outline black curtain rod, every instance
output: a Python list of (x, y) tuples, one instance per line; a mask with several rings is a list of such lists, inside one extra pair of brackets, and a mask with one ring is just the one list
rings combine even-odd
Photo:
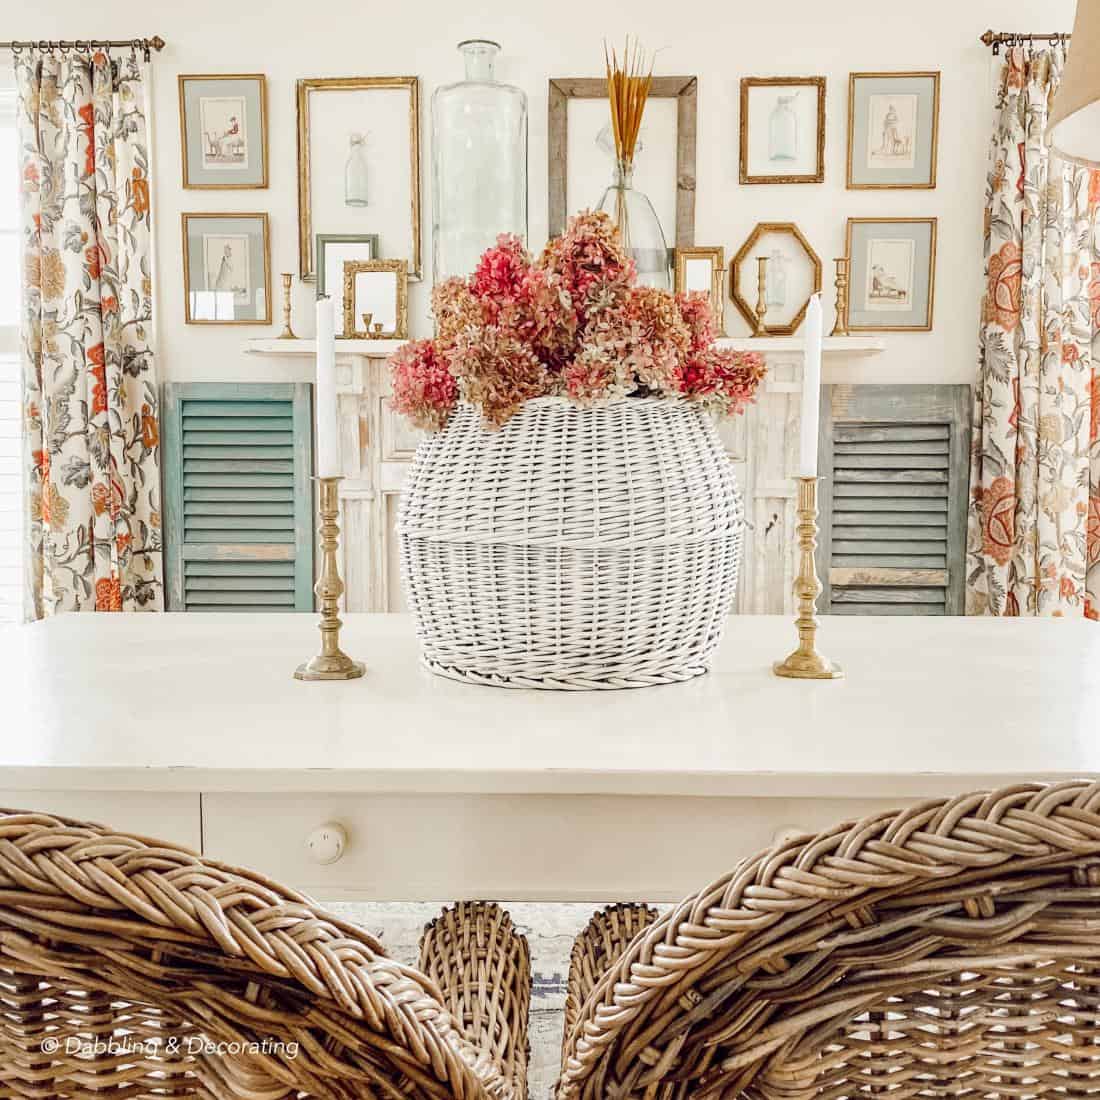
[(991, 46), (995, 55), (999, 54), (1000, 45), (1013, 46), (1035, 41), (1060, 42), (1064, 45), (1070, 41), (1071, 35), (1067, 33), (1034, 33), (996, 32), (991, 29), (981, 34), (980, 41), (987, 47)]
[(152, 51), (161, 51), (166, 43), (159, 35), (148, 38), (137, 38), (122, 40), (100, 40), (90, 39), (68, 40), (36, 40), (0, 42), (0, 49), (8, 49), (17, 53), (25, 49), (37, 49), (50, 52), (56, 50), (63, 53), (72, 50), (80, 50), (98, 48), (129, 48), (135, 51), (143, 51), (146, 61), (150, 60)]

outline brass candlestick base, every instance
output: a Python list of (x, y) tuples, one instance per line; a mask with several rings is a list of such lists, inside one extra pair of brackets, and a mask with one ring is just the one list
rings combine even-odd
[(355, 679), (364, 675), (365, 665), (353, 660), (339, 648), (339, 634), (342, 624), (338, 614), (339, 599), (345, 588), (338, 569), (337, 556), (339, 529), (338, 522), (338, 485), (340, 477), (318, 478), (322, 567), (314, 590), (320, 601), (321, 618), (319, 626), (322, 642), (321, 653), (299, 666), (294, 673), (294, 678), (310, 681)]
[(282, 339), (298, 339), (291, 328), (291, 286), (293, 277), (292, 273), (281, 273), (283, 292), (283, 330), (277, 338)]
[(815, 601), (823, 588), (816, 574), (814, 553), (817, 543), (818, 524), (817, 477), (799, 477), (798, 482), (798, 501), (799, 569), (794, 588), (798, 603), (798, 615), (796, 622), (800, 644), (784, 661), (773, 664), (773, 672), (779, 676), (789, 678), (834, 679), (842, 678), (845, 674), (839, 666), (816, 651), (815, 640), (818, 626)]

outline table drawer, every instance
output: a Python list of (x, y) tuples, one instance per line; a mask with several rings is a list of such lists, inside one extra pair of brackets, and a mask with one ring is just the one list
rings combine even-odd
[[(461, 897), (552, 901), (677, 900), (733, 867), (739, 859), (771, 844), (777, 832), (787, 828), (813, 831), (895, 806), (893, 802), (862, 800), (565, 795), (255, 794), (210, 794), (203, 797), (203, 832), (208, 855), (261, 872), (324, 900), (448, 900)], [(348, 839), (340, 859), (321, 866), (311, 856), (307, 843), (314, 830), (328, 822), (339, 823)]]
[(197, 793), (159, 793), (124, 791), (80, 791), (0, 790), (0, 808), (49, 813), (103, 825), (125, 832), (171, 842), (199, 851), (201, 847), (201, 796)]

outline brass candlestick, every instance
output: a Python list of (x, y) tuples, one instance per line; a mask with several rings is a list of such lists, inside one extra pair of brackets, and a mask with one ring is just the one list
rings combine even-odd
[(320, 626), (322, 644), (321, 653), (299, 666), (294, 673), (294, 678), (310, 681), (355, 679), (364, 675), (364, 665), (351, 659), (339, 647), (339, 634), (342, 624), (338, 614), (340, 597), (344, 591), (344, 584), (339, 574), (337, 552), (339, 542), (338, 509), (338, 487), (341, 477), (315, 478), (319, 486), (320, 533), (321, 539), (322, 567), (314, 590), (319, 599), (321, 615)]
[(768, 335), (765, 324), (765, 319), (767, 311), (766, 288), (768, 256), (758, 256), (758, 296), (755, 311), (755, 327), (752, 334), (755, 338)]
[(776, 675), (789, 678), (832, 679), (842, 678), (845, 674), (839, 666), (816, 651), (815, 641), (818, 624), (816, 617), (816, 599), (823, 588), (817, 576), (814, 553), (816, 548), (818, 528), (817, 477), (798, 477), (798, 507), (799, 567), (794, 589), (798, 604), (798, 615), (796, 622), (800, 644), (784, 661), (773, 664), (773, 670)]
[(830, 336), (849, 336), (847, 321), (848, 309), (849, 275), (849, 259), (845, 257), (835, 258), (836, 320)]
[(292, 273), (281, 273), (283, 289), (283, 330), (277, 339), (298, 339), (291, 328), (291, 286), (293, 277)]

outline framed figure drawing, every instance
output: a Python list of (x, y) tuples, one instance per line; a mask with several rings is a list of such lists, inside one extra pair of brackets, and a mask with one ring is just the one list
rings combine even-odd
[(894, 73), (851, 73), (849, 85), (847, 184), (848, 189), (931, 189), (936, 187), (940, 73), (936, 72), (898, 72)]
[(207, 75), (186, 74), (178, 77), (181, 142), (182, 184), (185, 189), (258, 189), (268, 187), (268, 160), (266, 118), (266, 80), (263, 74)]
[(418, 77), (303, 78), (297, 82), (299, 242), (300, 278), (311, 282), (316, 276), (315, 235), (371, 237), (378, 239), (375, 255), (407, 260), (410, 278), (421, 277), (421, 243), (419, 95)]
[(185, 297), (185, 321), (189, 324), (271, 324), (271, 295), (268, 223), (267, 213), (183, 213), (182, 221)]
[[(605, 77), (550, 79), (548, 89), (548, 196), (549, 236), (559, 236), (564, 230), (568, 217), (585, 209), (595, 209), (613, 179), (616, 159)], [(692, 76), (661, 76), (652, 78), (634, 161), (633, 186), (651, 200), (668, 247), (683, 248), (694, 245), (697, 79)]]
[(848, 326), (851, 332), (882, 332), (931, 331), (933, 321), (937, 218), (850, 218), (847, 224), (847, 252), (850, 260)]
[(775, 184), (820, 183), (824, 180), (825, 122), (825, 103), (826, 81), (824, 77), (742, 78), (740, 83), (739, 178), (741, 184)]

